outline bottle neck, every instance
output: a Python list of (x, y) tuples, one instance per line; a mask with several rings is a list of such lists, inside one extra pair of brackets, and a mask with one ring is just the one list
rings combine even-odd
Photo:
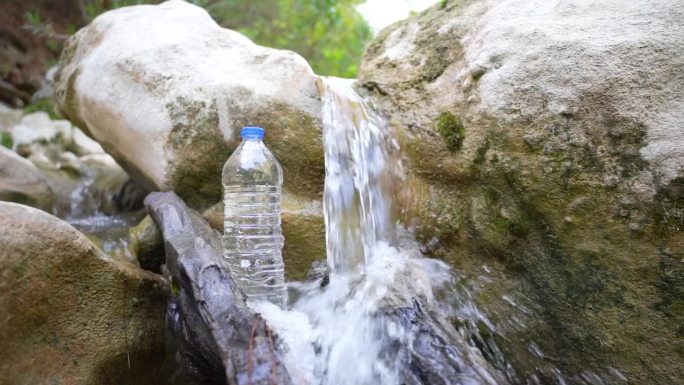
[(242, 137), (242, 141), (244, 142), (249, 141), (257, 141), (261, 142), (262, 140), (262, 138), (255, 136), (245, 136), (247, 137)]

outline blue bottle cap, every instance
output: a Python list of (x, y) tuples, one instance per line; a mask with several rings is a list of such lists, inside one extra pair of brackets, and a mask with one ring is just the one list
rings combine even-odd
[(263, 139), (264, 135), (264, 129), (260, 127), (253, 127), (249, 126), (247, 127), (243, 127), (241, 131), (241, 137), (244, 138), (254, 138)]

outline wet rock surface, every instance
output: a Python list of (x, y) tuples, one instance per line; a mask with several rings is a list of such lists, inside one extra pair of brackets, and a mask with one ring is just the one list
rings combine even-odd
[(97, 248), (81, 233), (66, 223), (40, 210), (12, 203), (0, 202), (0, 306), (3, 310), (0, 324), (0, 384), (31, 384), (152, 384), (169, 375), (164, 361), (165, 351), (164, 316), (166, 307), (167, 285), (161, 276), (144, 271), (136, 266), (110, 259)]
[(221, 249), (220, 235), (196, 212), (190, 209), (174, 193), (152, 193), (144, 200), (150, 215), (161, 230), (164, 240), (166, 256), (166, 266), (173, 280), (174, 293), (169, 302), (167, 314), (167, 324), (177, 347), (176, 352), (179, 362), (189, 375), (204, 384), (290, 384), (291, 380), (276, 349), (278, 340), (262, 319), (245, 305), (244, 299), (220, 261)]
[[(682, 58), (684, 53), (682, 11), (675, 0), (646, 3), (568, 1), (561, 4), (541, 1), (471, 2), (449, 1), (383, 30), (368, 48), (360, 72), (360, 86), (385, 110), (407, 156), (407, 185), (413, 190), (402, 198), (406, 223), (415, 225), (428, 253), (446, 259), (468, 276), (496, 277), (497, 285), (484, 285), (477, 291), (481, 305), (499, 320), (498, 330), (508, 330), (508, 337), (498, 339), (508, 359), (521, 369), (521, 377), (540, 376), (532, 357), (556, 357), (567, 381), (578, 383), (630, 381), (647, 384), (682, 382), (680, 366), (684, 302), (672, 294), (680, 292), (684, 268), (680, 261), (684, 252), (681, 209), (684, 199), (681, 193), (684, 138)], [(511, 321), (533, 309), (539, 316), (534, 332)], [(506, 338), (528, 341), (530, 355), (507, 343)]]

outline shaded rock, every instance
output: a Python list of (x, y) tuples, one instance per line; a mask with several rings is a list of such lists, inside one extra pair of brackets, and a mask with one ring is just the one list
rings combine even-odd
[(128, 212), (142, 209), (144, 206), (144, 199), (149, 192), (133, 182), (128, 178), (113, 198), (119, 210)]
[(175, 295), (170, 298), (167, 316), (168, 327), (177, 345), (177, 356), (183, 368), (202, 384), (290, 384), (291, 380), (275, 347), (277, 340), (263, 320), (246, 306), (244, 299), (221, 262), (221, 237), (197, 212), (190, 210), (174, 193), (152, 193), (144, 200), (150, 215), (160, 228), (164, 238), (166, 257), (166, 266), (172, 278)]
[(133, 254), (136, 255), (139, 264), (143, 269), (161, 273), (161, 267), (165, 259), (163, 237), (158, 227), (150, 217), (146, 216), (138, 225), (129, 230), (130, 248)]
[[(513, 340), (534, 338), (546, 356), (560, 357), (557, 364), (574, 383), (588, 382), (583, 371), (617, 371), (632, 382), (648, 384), (684, 382), (679, 366), (684, 317), (670, 310), (683, 308), (684, 300), (672, 295), (682, 284), (684, 266), (666, 263), (662, 248), (682, 251), (684, 233), (670, 225), (684, 199), (667, 192), (680, 190), (684, 160), (684, 77), (683, 11), (678, 1), (666, 0), (644, 3), (567, 1), (562, 3), (542, 1), (448, 1), (386, 29), (368, 46), (360, 72), (361, 85), (389, 115), (410, 164), (406, 182), (413, 192), (402, 197), (406, 224), (414, 225), (431, 253), (445, 258), (474, 276), (484, 264), (495, 267), (514, 291), (537, 302), (541, 323), (538, 329), (507, 337)], [(524, 354), (503, 340), (507, 356), (521, 370), (521, 377), (535, 375)], [(485, 309), (502, 308), (502, 294), (479, 298)]]
[(110, 260), (78, 231), (64, 222), (39, 210), (11, 203), (0, 202), (0, 307), (4, 310), (0, 320), (0, 382), (7, 384), (29, 383), (36, 384), (154, 384), (166, 377), (164, 338), (165, 283), (161, 276), (146, 272), (132, 265)]
[(21, 157), (12, 151), (0, 146), (0, 200), (14, 202), (28, 205), (39, 208), (43, 210), (51, 210), (53, 206), (54, 194), (52, 190), (42, 174), (31, 162)]
[(239, 33), (220, 28), (203, 9), (180, 1), (169, 1), (160, 5), (127, 7), (104, 13), (70, 39), (63, 52), (53, 89), (59, 110), (104, 147), (128, 172), (136, 183), (149, 190), (173, 190), (194, 207), (205, 208), (221, 199), (220, 168), (239, 142), (239, 128), (245, 125), (263, 125), (266, 130), (266, 143), (283, 165), (286, 188), (303, 195), (318, 196), (322, 190), (324, 175), (320, 115), (320, 97), (315, 84), (315, 76), (305, 60), (294, 53), (257, 46)]
[[(326, 259), (325, 226), (321, 201), (299, 197), (287, 192), (282, 193), (281, 210), (282, 229), (285, 240), (283, 251), (286, 279), (304, 281), (307, 277), (307, 273), (314, 262)], [(223, 232), (223, 203), (221, 202), (204, 211), (202, 215), (214, 229)]]
[(325, 225), (322, 206), (320, 201), (311, 201), (288, 197), (282, 201), (282, 227), (285, 240), (283, 251), (286, 279), (304, 281), (313, 263), (326, 260), (326, 250)]

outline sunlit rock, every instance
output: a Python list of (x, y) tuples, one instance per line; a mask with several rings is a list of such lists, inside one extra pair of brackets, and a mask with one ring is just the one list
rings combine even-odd
[(124, 167), (136, 182), (151, 190), (174, 190), (192, 206), (205, 208), (221, 199), (220, 168), (239, 142), (239, 129), (245, 125), (262, 125), (266, 130), (265, 142), (284, 166), (285, 188), (314, 197), (322, 190), (324, 172), (320, 122), (320, 98), (315, 85), (315, 76), (306, 61), (296, 53), (257, 46), (239, 33), (219, 27), (203, 9), (180, 1), (169, 1), (157, 6), (128, 7), (104, 13), (70, 39), (63, 52), (54, 87), (59, 110), (94, 139)]

